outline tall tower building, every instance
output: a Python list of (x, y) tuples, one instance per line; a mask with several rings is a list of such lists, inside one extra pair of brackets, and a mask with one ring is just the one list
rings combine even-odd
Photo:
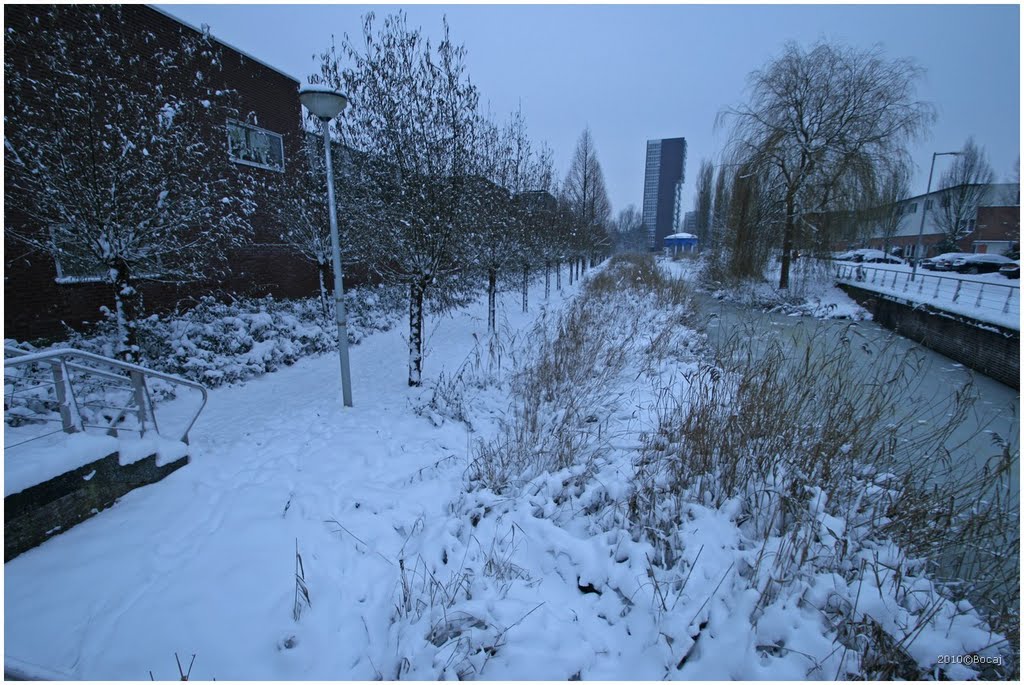
[(663, 238), (676, 232), (681, 216), (681, 192), (685, 177), (686, 144), (685, 137), (647, 141), (646, 164), (642, 216), (647, 235), (649, 249), (656, 249), (661, 246)]

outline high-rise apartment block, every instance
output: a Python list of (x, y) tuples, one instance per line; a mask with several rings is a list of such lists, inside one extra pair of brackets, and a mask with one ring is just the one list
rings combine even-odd
[(649, 249), (661, 248), (661, 242), (665, 236), (675, 233), (680, 224), (681, 200), (681, 192), (685, 177), (686, 143), (685, 137), (647, 141), (645, 181), (642, 212), (644, 229), (646, 229)]

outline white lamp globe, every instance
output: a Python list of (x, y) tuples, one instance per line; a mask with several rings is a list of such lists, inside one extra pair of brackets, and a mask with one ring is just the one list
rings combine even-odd
[(306, 84), (299, 87), (299, 98), (301, 103), (311, 113), (322, 120), (327, 121), (331, 120), (343, 111), (348, 103), (348, 99), (341, 91), (326, 85), (316, 84)]

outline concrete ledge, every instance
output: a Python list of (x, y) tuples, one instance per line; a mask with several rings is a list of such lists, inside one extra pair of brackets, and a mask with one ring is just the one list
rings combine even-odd
[(944, 311), (921, 304), (911, 305), (880, 293), (841, 283), (839, 287), (862, 306), (871, 311), (876, 322), (896, 332), (1008, 386), (1020, 390), (1020, 332)]
[(127, 465), (120, 465), (117, 452), (102, 458), (17, 493), (9, 494), (4, 500), (4, 531), (5, 563), (31, 548), (89, 518), (114, 504), (120, 497), (134, 489), (158, 481), (189, 462), (187, 455), (158, 467), (156, 455), (151, 455)]

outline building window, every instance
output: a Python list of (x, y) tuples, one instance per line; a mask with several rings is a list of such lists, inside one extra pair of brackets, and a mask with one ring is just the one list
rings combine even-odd
[(69, 238), (65, 225), (58, 224), (50, 226), (50, 236), (53, 247), (53, 252), (56, 274), (55, 281), (60, 284), (87, 283), (103, 282), (107, 280), (107, 273), (105, 269), (97, 266), (94, 258), (78, 244)]
[(933, 208), (933, 199), (929, 199), (925, 201), (925, 210), (929, 210)]
[[(50, 226), (50, 232), (56, 275), (55, 282), (62, 285), (111, 282), (109, 268), (99, 263), (97, 257), (82, 245), (83, 238), (69, 234), (65, 224), (56, 224)], [(133, 267), (139, 270), (133, 273), (135, 279), (151, 279), (160, 277), (163, 271), (163, 260), (158, 254), (153, 260), (138, 260)]]
[(284, 171), (284, 160), (283, 139), (281, 135), (268, 130), (233, 120), (228, 120), (226, 125), (228, 142), (228, 154), (231, 161), (270, 170), (279, 171)]
[(916, 213), (917, 209), (917, 204), (915, 201), (914, 203), (910, 203), (907, 210), (909, 214), (913, 214)]

